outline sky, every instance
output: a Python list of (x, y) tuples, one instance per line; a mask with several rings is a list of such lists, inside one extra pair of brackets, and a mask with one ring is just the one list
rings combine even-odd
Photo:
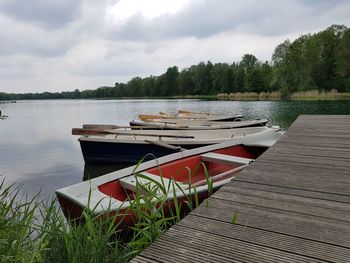
[(287, 1), (271, 0), (131, 0), (0, 0), (0, 92), (25, 93), (25, 92), (64, 91), (94, 89), (100, 86), (113, 86), (115, 82), (126, 82), (136, 76), (144, 77), (163, 74), (169, 66), (178, 66), (180, 70), (203, 61), (210, 61), (214, 63), (239, 61), (244, 54), (253, 54), (261, 61), (270, 61), (275, 47), (287, 39), (293, 40), (303, 34), (318, 32), (333, 24), (343, 24), (350, 28), (350, 0), (291, 0)]

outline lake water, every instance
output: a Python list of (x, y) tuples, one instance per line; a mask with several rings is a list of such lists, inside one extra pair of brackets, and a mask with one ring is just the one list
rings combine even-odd
[(184, 109), (205, 112), (216, 112), (225, 114), (240, 113), (246, 118), (265, 118), (269, 120), (269, 124), (276, 125), (286, 128), (296, 119), (299, 114), (350, 114), (350, 101), (222, 101), (182, 100), (42, 100), (40, 101), (19, 101), (15, 103), (0, 104), (0, 109), (2, 113), (9, 116), (8, 120), (0, 121), (0, 177), (5, 178), (8, 183), (20, 183), (24, 192), (32, 195), (40, 190), (42, 196), (46, 197), (54, 195), (54, 190), (74, 183), (81, 182), (84, 178), (109, 171), (117, 167), (99, 167), (89, 166), (85, 167), (77, 136), (71, 136), (72, 127), (80, 127), (85, 123), (97, 123), (126, 125), (140, 113), (156, 113), (160, 111), (175, 113), (177, 109)]

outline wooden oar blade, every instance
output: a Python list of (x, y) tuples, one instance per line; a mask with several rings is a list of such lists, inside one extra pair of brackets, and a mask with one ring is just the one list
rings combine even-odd
[(106, 124), (83, 124), (83, 129), (102, 129), (100, 130), (109, 129), (115, 129), (119, 128), (119, 126)]
[(111, 134), (111, 132), (103, 130), (90, 129), (74, 128), (72, 130), (72, 135), (102, 135)]
[(157, 115), (141, 114), (137, 116), (139, 117), (138, 118), (142, 120), (153, 119), (172, 119), (177, 118), (173, 116)]

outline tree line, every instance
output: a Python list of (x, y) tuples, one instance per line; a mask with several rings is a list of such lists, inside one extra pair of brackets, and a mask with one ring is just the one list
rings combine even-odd
[(100, 87), (94, 90), (85, 90), (81, 91), (77, 89), (71, 92), (51, 92), (18, 94), (0, 93), (0, 100), (21, 99), (66, 99), (124, 97), (159, 97), (193, 95), (214, 95), (220, 93), (249, 92), (265, 92), (280, 91), (287, 96), (293, 92), (311, 90), (327, 91), (335, 89), (340, 92), (350, 92), (350, 29), (343, 25), (333, 25), (319, 33), (302, 35), (294, 41), (286, 40), (275, 48), (271, 61), (260, 61), (252, 54), (244, 54), (240, 62), (224, 63), (201, 62), (179, 71), (177, 66), (169, 67), (165, 73), (159, 76), (136, 77), (125, 83), (117, 83), (113, 86)]

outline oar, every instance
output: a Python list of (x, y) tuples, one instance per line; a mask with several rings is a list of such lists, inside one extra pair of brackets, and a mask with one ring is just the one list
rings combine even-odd
[(132, 133), (120, 131), (97, 130), (93, 129), (87, 129), (77, 128), (73, 128), (72, 130), (72, 134), (75, 135), (107, 135), (111, 134), (116, 135), (122, 135), (139, 136), (143, 136), (147, 137), (148, 136), (153, 137), (157, 137), (162, 138), (160, 137), (179, 138), (188, 138), (193, 139), (194, 137), (195, 136), (178, 135), (174, 135), (168, 134), (170, 135), (162, 134), (150, 134), (136, 133)]
[(215, 115), (217, 114), (212, 114), (208, 112), (195, 112), (184, 110), (178, 110), (178, 114), (192, 114), (196, 115), (194, 114), (203, 115)]
[(166, 143), (164, 141), (158, 140), (145, 140), (145, 142), (168, 149), (176, 151), (180, 151), (187, 150), (183, 148), (178, 146), (174, 146)]
[(140, 119), (144, 121), (151, 119), (177, 119), (194, 120), (198, 119), (201, 120), (201, 119), (204, 120), (208, 117), (204, 116), (189, 116), (172, 116), (166, 115), (168, 116), (162, 115), (153, 115), (141, 114), (137, 117)]
[(142, 114), (138, 115), (138, 118), (142, 120), (153, 119), (175, 119), (178, 117), (172, 116), (166, 115), (168, 116), (162, 115), (153, 115), (145, 114)]
[(135, 126), (120, 126), (116, 125), (100, 124), (83, 124), (83, 129), (93, 129), (104, 130), (121, 129), (155, 129), (160, 127), (155, 125)]

